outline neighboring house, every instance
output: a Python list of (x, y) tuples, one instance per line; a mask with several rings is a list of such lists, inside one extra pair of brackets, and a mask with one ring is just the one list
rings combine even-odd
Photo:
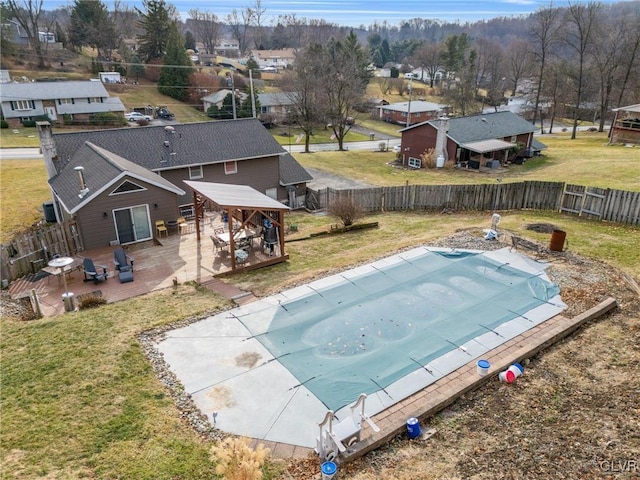
[(614, 120), (609, 135), (610, 139), (610, 143), (623, 143), (640, 145), (640, 104), (633, 105), (612, 109), (615, 114)]
[(100, 72), (98, 73), (100, 81), (104, 84), (119, 84), (123, 82), (120, 72)]
[(284, 48), (286, 49), (274, 50), (252, 50), (249, 56), (253, 58), (261, 69), (268, 67), (274, 67), (278, 69), (284, 69), (295, 62), (295, 54), (296, 50), (293, 48)]
[(45, 116), (53, 123), (64, 124), (66, 120), (77, 122), (88, 122), (94, 114), (111, 112), (123, 115), (126, 108), (118, 97), (110, 97), (102, 82), (97, 81), (61, 81), (57, 82), (44, 82), (12, 83), (4, 84), (0, 90), (0, 106), (3, 116), (11, 128), (16, 128), (25, 122), (40, 119)]
[(224, 99), (233, 92), (228, 89), (222, 89), (217, 92), (202, 98), (204, 111), (206, 113), (209, 108), (213, 106), (220, 108), (222, 107)]
[(293, 102), (288, 93), (282, 92), (276, 93), (262, 93), (257, 95), (257, 99), (260, 107), (260, 111), (258, 117), (261, 121), (268, 123), (281, 123), (287, 119)]
[(239, 41), (230, 37), (223, 37), (216, 42), (215, 49), (216, 53), (219, 55), (235, 58), (239, 57), (240, 53), (240, 48)]
[[(485, 166), (496, 167), (506, 164), (515, 147), (518, 147), (519, 153), (528, 156), (533, 155), (532, 144), (535, 126), (509, 111), (455, 118), (431, 120), (402, 129), (401, 150), (403, 165), (411, 167), (419, 167), (421, 163), (420, 155), (433, 148), (437, 155), (442, 155), (445, 161), (453, 158), (458, 166), (478, 169)], [(536, 151), (545, 147), (538, 142), (535, 146)]]
[(131, 243), (149, 240), (154, 234), (155, 220), (173, 220), (193, 212), (193, 193), (183, 180), (247, 185), (294, 208), (304, 205), (306, 182), (312, 178), (273, 138), (256, 118), (167, 126), (154, 126), (53, 134), (49, 122), (38, 122), (38, 131), (58, 219), (74, 219), (83, 248), (88, 249), (117, 243)]
[[(18, 46), (26, 46), (30, 45), (30, 41), (26, 31), (22, 27), (18, 21), (11, 19), (5, 24), (1, 24), (7, 39)], [(47, 48), (51, 48), (57, 50), (62, 48), (62, 44), (60, 42), (56, 42), (55, 34), (51, 32), (38, 31), (38, 38), (41, 44), (45, 44)]]
[(377, 106), (379, 118), (385, 122), (396, 123), (405, 126), (419, 123), (436, 118), (448, 108), (444, 105), (428, 102), (421, 100), (416, 101), (395, 103)]

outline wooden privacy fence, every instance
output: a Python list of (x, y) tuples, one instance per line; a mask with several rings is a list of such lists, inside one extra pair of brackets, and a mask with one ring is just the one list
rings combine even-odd
[(567, 184), (564, 191), (560, 211), (590, 218), (633, 225), (640, 225), (640, 192), (634, 192), (619, 190), (580, 186)]
[(367, 212), (382, 211), (415, 210), (423, 209), (427, 210), (450, 209), (462, 211), (467, 210), (510, 210), (525, 209), (558, 210), (564, 184), (555, 182), (521, 182), (519, 183), (506, 183), (471, 185), (411, 185), (387, 187), (379, 187), (339, 190), (329, 188), (317, 191), (312, 190), (307, 194), (308, 202), (307, 208), (313, 210), (324, 209), (336, 199), (346, 197), (350, 198)]
[(449, 209), (461, 211), (472, 211), (494, 210), (498, 211), (527, 209), (559, 211), (602, 220), (633, 225), (640, 225), (640, 193), (626, 191), (569, 185), (559, 182), (524, 181), (526, 182), (470, 185), (412, 185), (338, 190), (330, 188), (319, 190), (307, 189), (306, 206), (309, 210), (317, 210), (326, 209), (334, 200), (345, 197), (350, 198), (367, 212), (411, 210), (434, 210)]
[(38, 225), (26, 233), (16, 236), (10, 243), (1, 245), (0, 252), (0, 266), (2, 280), (12, 281), (30, 273), (35, 273), (43, 267), (54, 255), (71, 256), (82, 250), (80, 240), (75, 222), (67, 222), (59, 224)]

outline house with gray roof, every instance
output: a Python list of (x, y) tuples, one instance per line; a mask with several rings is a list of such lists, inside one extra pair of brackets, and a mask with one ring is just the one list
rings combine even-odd
[(312, 178), (301, 165), (281, 147), (256, 118), (167, 126), (151, 126), (53, 134), (49, 122), (37, 122), (41, 148), (47, 168), (57, 219), (75, 221), (82, 247), (87, 249), (116, 243), (125, 244), (147, 240), (155, 234), (152, 227), (156, 220), (170, 221), (193, 212), (193, 190), (184, 182), (191, 180), (249, 186), (293, 208), (304, 206), (306, 184)]
[(258, 117), (265, 123), (281, 123), (287, 119), (288, 113), (291, 108), (293, 101), (290, 94), (285, 92), (276, 92), (274, 93), (262, 93), (257, 95), (260, 111)]
[(386, 122), (395, 123), (405, 126), (420, 123), (435, 118), (446, 111), (447, 106), (431, 102), (419, 100), (414, 101), (400, 102), (377, 106), (379, 119)]
[(507, 163), (510, 157), (516, 155), (524, 155), (531, 150), (535, 126), (510, 111), (473, 115), (464, 117), (435, 119), (413, 125), (401, 130), (401, 152), (403, 164), (407, 166), (417, 166), (420, 162), (420, 156), (430, 149), (436, 149), (436, 155), (442, 155), (445, 160), (453, 160), (460, 166), (477, 169), (488, 166), (496, 168)]
[(126, 110), (119, 97), (111, 97), (102, 83), (98, 81), (56, 81), (54, 82), (39, 82), (11, 83), (3, 84), (0, 90), (0, 107), (2, 115), (11, 128), (18, 128), (25, 122), (29, 122), (46, 117), (52, 124), (62, 124), (66, 122), (79, 123), (87, 123), (97, 114), (112, 113), (122, 116)]

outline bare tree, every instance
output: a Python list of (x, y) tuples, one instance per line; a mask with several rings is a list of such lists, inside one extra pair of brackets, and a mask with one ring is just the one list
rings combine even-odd
[(526, 40), (518, 39), (513, 41), (507, 46), (506, 61), (506, 65), (507, 77), (512, 86), (512, 94), (516, 95), (519, 81), (530, 73), (532, 67), (531, 46)]
[(253, 20), (253, 10), (246, 8), (239, 13), (237, 9), (233, 9), (231, 13), (226, 16), (226, 21), (230, 28), (233, 36), (239, 42), (239, 49), (241, 54), (245, 53), (247, 49), (247, 39), (248, 29)]
[[(417, 67), (421, 69), (428, 74), (430, 87), (433, 88), (439, 74), (441, 74), (441, 68), (440, 53), (441, 47), (438, 43), (424, 42), (416, 51), (411, 61)], [(424, 77), (420, 79), (424, 82)]]
[(568, 71), (574, 81), (575, 91), (575, 97), (573, 117), (573, 124), (571, 138), (575, 140), (578, 123), (579, 112), (583, 98), (585, 86), (587, 58), (593, 45), (594, 29), (599, 11), (601, 7), (600, 3), (591, 1), (586, 4), (573, 3), (569, 3), (566, 14), (566, 19), (567, 27), (564, 38), (567, 45), (571, 51), (576, 55), (571, 57), (574, 61), (575, 68)]
[(292, 103), (289, 121), (293, 121), (301, 128), (304, 133), (305, 148), (304, 152), (309, 153), (310, 136), (317, 121), (322, 115), (323, 104), (321, 100), (322, 95), (323, 49), (320, 44), (314, 43), (302, 52), (298, 52), (294, 66), (294, 72), (286, 75), (283, 85), (288, 97)]
[(39, 34), (39, 24), (41, 16), (43, 13), (43, 0), (23, 0), (21, 3), (16, 0), (7, 0), (5, 4), (11, 17), (14, 17), (26, 34), (29, 42), (35, 53), (38, 60), (38, 68), (42, 69), (46, 68), (45, 53)]
[(189, 15), (192, 20), (192, 27), (199, 41), (203, 43), (206, 53), (211, 54), (215, 53), (215, 47), (219, 39), (220, 25), (218, 18), (216, 15), (208, 11), (202, 11), (198, 9), (193, 9), (189, 11)]
[[(636, 13), (635, 17), (628, 19), (624, 22), (623, 27), (628, 32), (626, 45), (620, 49), (626, 54), (623, 61), (625, 66), (623, 74), (620, 83), (620, 90), (617, 105), (618, 107), (622, 106), (625, 92), (633, 71), (637, 72), (640, 68), (640, 13)], [(635, 76), (637, 82), (637, 74)]]
[(267, 9), (262, 6), (262, 0), (255, 0), (252, 7), (247, 8), (251, 13), (251, 17), (256, 28), (256, 32), (255, 36), (254, 41), (255, 48), (260, 49), (265, 49), (264, 45), (266, 44), (266, 34), (265, 29), (263, 23), (263, 18), (265, 13)]
[(544, 8), (536, 12), (532, 18), (532, 25), (531, 34), (533, 38), (534, 56), (538, 64), (538, 74), (532, 123), (535, 125), (540, 103), (541, 93), (544, 87), (545, 69), (550, 54), (557, 42), (560, 25), (559, 18), (559, 10), (554, 8), (551, 2), (549, 8)]

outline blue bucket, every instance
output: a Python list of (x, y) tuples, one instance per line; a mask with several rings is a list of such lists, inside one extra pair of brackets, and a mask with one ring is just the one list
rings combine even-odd
[(337, 471), (337, 466), (334, 462), (330, 461), (328, 461), (321, 464), (321, 468), (322, 480), (331, 480), (336, 473)]
[(413, 417), (407, 420), (407, 432), (408, 438), (413, 439), (419, 437), (421, 434), (421, 430), (419, 422), (417, 418)]

